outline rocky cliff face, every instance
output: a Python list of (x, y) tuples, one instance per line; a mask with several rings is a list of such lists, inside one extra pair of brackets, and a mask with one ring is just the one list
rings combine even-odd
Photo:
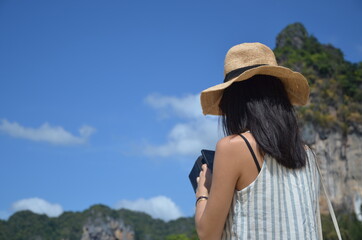
[(304, 43), (308, 37), (308, 33), (304, 26), (303, 25), (299, 23), (295, 23), (295, 24), (288, 25), (277, 37), (276, 42), (276, 48), (282, 48), (289, 45), (297, 49), (299, 49), (303, 48)]
[(90, 218), (87, 223), (83, 227), (83, 232), (81, 240), (134, 240), (134, 232), (130, 227), (125, 225), (121, 219), (116, 220), (108, 216), (105, 218)]
[[(348, 211), (354, 211), (357, 215), (358, 219), (362, 221), (361, 207), (362, 199), (362, 135), (357, 133), (353, 133), (343, 136), (343, 134), (336, 132), (323, 132), (319, 133), (312, 124), (306, 124), (303, 129), (303, 136), (306, 141), (312, 148), (316, 152), (326, 188), (335, 210)], [(328, 207), (322, 189), (321, 190), (321, 211), (324, 213), (328, 213)]]

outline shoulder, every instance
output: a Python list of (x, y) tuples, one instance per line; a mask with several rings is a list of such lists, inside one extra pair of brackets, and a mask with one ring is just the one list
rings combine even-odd
[(240, 154), (243, 154), (245, 150), (246, 152), (247, 150), (246, 145), (243, 139), (238, 135), (231, 135), (223, 138), (218, 141), (216, 145), (216, 153), (219, 155), (226, 157), (230, 160), (235, 159), (240, 159)]
[[(216, 149), (221, 150), (230, 150), (235, 148), (240, 150), (240, 147), (246, 145), (245, 141), (238, 135), (234, 134), (236, 135), (233, 135), (227, 136), (221, 139), (217, 142)], [(248, 136), (243, 136), (248, 139), (249, 142), (252, 142), (255, 141)]]
[(237, 139), (241, 137), (237, 135), (233, 135), (222, 138), (216, 143), (216, 148), (214, 162), (213, 183), (215, 179), (222, 179), (222, 186), (225, 187), (229, 182), (229, 187), (234, 191), (236, 184), (237, 180), (240, 176), (240, 166), (241, 168), (240, 160), (242, 154), (240, 150), (241, 146)]
[(216, 145), (216, 150), (223, 151), (228, 151), (238, 146), (240, 146), (241, 141), (240, 140), (240, 136), (236, 135), (229, 135), (231, 136), (227, 136), (219, 140)]

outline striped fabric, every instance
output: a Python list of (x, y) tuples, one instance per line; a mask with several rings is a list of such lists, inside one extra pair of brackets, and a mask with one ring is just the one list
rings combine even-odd
[(246, 239), (272, 239), (280, 240), (285, 239), (320, 239), (319, 232), (321, 228), (320, 222), (319, 203), (318, 199), (319, 195), (319, 176), (316, 168), (314, 155), (311, 150), (307, 150), (308, 160), (306, 167), (297, 170), (293, 170), (286, 168), (278, 163), (273, 158), (266, 156), (260, 173), (254, 182), (247, 187), (239, 191), (235, 191), (231, 207), (227, 218), (222, 237), (223, 240)]

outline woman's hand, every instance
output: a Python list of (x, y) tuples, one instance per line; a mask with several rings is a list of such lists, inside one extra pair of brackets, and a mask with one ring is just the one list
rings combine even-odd
[(197, 189), (196, 194), (196, 198), (198, 198), (200, 196), (208, 196), (211, 187), (212, 179), (212, 175), (210, 169), (209, 170), (206, 164), (203, 164), (202, 166), (202, 170), (201, 170), (198, 178), (197, 179), (198, 186)]

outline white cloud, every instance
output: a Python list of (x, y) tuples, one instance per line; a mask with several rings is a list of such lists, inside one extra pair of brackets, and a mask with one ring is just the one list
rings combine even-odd
[(45, 214), (50, 217), (57, 217), (63, 213), (63, 211), (62, 207), (58, 204), (53, 204), (39, 198), (29, 198), (27, 199), (23, 199), (16, 202), (12, 204), (12, 210), (15, 212), (25, 210), (29, 210), (35, 213), (40, 214)]
[(146, 102), (155, 109), (163, 111), (163, 114), (167, 113), (171, 113), (175, 114), (180, 117), (191, 118), (198, 118), (202, 115), (200, 101), (200, 95), (188, 95), (184, 97), (180, 98), (167, 96), (162, 96), (158, 94), (153, 94), (146, 97)]
[(151, 156), (156, 156), (167, 157), (173, 155), (177, 156), (194, 155), (199, 153), (201, 149), (214, 149), (216, 143), (221, 134), (218, 130), (218, 117), (203, 116), (202, 113), (200, 104), (199, 95), (190, 95), (181, 98), (157, 95), (154, 94), (147, 97), (146, 102), (163, 114), (175, 115), (178, 117), (184, 118), (183, 122), (176, 123), (167, 136), (167, 140), (165, 144), (157, 145), (147, 144), (144, 148), (144, 154)]
[(151, 156), (156, 156), (167, 157), (173, 155), (194, 155), (199, 153), (201, 149), (214, 149), (216, 142), (218, 138), (217, 129), (217, 121), (212, 120), (208, 119), (198, 119), (200, 120), (191, 121), (184, 123), (179, 123), (174, 126), (169, 133), (167, 137), (167, 142), (161, 145), (156, 146), (150, 144), (145, 147), (144, 154)]
[(143, 198), (133, 201), (126, 200), (122, 200), (115, 204), (115, 209), (119, 209), (124, 208), (131, 210), (144, 212), (150, 215), (154, 218), (158, 218), (167, 221), (171, 220), (176, 219), (182, 216), (182, 214), (179, 208), (170, 198), (163, 196), (158, 196), (148, 199), (143, 199)]
[(41, 141), (59, 145), (71, 145), (82, 144), (86, 143), (90, 136), (95, 132), (95, 128), (86, 125), (82, 126), (79, 130), (79, 136), (75, 136), (65, 130), (60, 126), (52, 126), (46, 123), (37, 128), (33, 128), (27, 127), (22, 126), (16, 122), (10, 122), (3, 118), (0, 122), (0, 131), (9, 135), (16, 138), (20, 138), (35, 141)]

